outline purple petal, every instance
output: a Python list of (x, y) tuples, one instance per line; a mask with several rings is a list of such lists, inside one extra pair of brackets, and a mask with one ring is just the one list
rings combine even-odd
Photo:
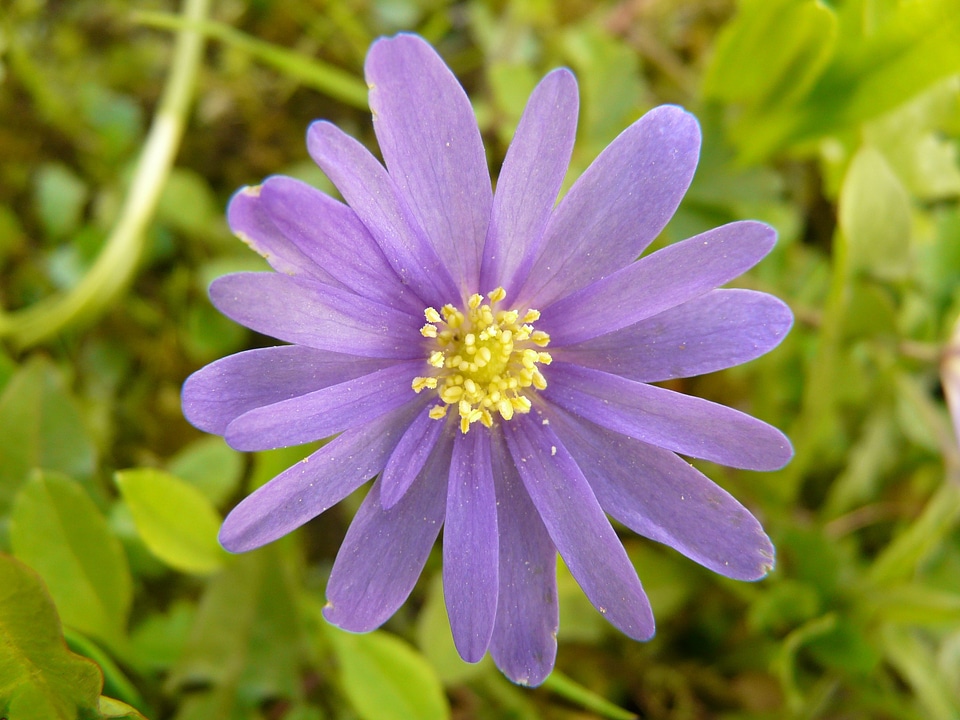
[(426, 304), (438, 307), (459, 298), (461, 294), (448, 269), (415, 221), (412, 212), (401, 198), (394, 180), (364, 146), (328, 122), (313, 122), (308, 131), (308, 149), (313, 158), (337, 188), (377, 242), (402, 284), (409, 286)]
[(636, 573), (623, 547), (576, 462), (549, 426), (536, 413), (515, 417), (503, 426), (507, 444), (521, 478), (550, 536), (573, 575), (592, 603), (607, 620), (631, 638), (645, 641), (653, 636), (655, 627), (651, 608)]
[(756, 580), (767, 574), (774, 564), (774, 548), (759, 522), (732, 496), (672, 452), (606, 430), (555, 409), (551, 414), (551, 424), (568, 448), (588, 480), (604, 510), (617, 520), (639, 534), (667, 545), (717, 573), (740, 580)]
[(290, 275), (305, 275), (333, 285), (340, 285), (333, 277), (302, 253), (297, 247), (274, 223), (267, 213), (261, 195), (262, 187), (244, 187), (231, 198), (227, 211), (228, 224), (235, 235), (266, 260), (276, 271)]
[(446, 439), (438, 443), (420, 476), (400, 502), (389, 510), (384, 510), (380, 498), (380, 481), (375, 482), (352, 522), (336, 558), (327, 587), (328, 602), (323, 614), (329, 622), (348, 631), (365, 632), (376, 628), (388, 619), (406, 599), (413, 588), (443, 524), (452, 443)]
[(549, 368), (548, 385), (542, 396), (578, 416), (611, 430), (678, 453), (734, 467), (753, 470), (774, 470), (783, 467), (794, 454), (789, 440), (777, 429), (757, 419), (728, 407), (654, 386), (629, 380), (596, 370), (555, 361)]
[(210, 298), (220, 312), (246, 327), (278, 339), (320, 349), (367, 357), (411, 359), (423, 356), (422, 339), (419, 332), (423, 319), (341, 289), (297, 280), (288, 276), (274, 273), (237, 273), (217, 278), (210, 287)]
[(244, 552), (262, 546), (287, 534), (328, 509), (354, 491), (367, 480), (379, 472), (401, 436), (402, 431), (420, 406), (415, 404), (381, 416), (375, 420), (346, 432), (256, 490), (233, 509), (224, 521), (219, 537), (221, 544), (230, 552)]
[(273, 223), (306, 256), (343, 286), (360, 295), (387, 305), (419, 314), (424, 309), (423, 302), (401, 283), (374, 239), (352, 209), (304, 183), (290, 178), (278, 176), (268, 179), (261, 188), (262, 202)]
[(753, 221), (742, 221), (719, 227), (662, 249), (627, 266), (607, 277), (567, 296), (546, 308), (541, 307), (542, 315), (537, 328), (550, 333), (552, 346), (561, 346), (580, 342), (624, 328), (697, 297), (735, 278), (753, 266), (773, 248), (777, 233), (769, 226)]
[(497, 502), (491, 465), (490, 434), (486, 429), (479, 429), (471, 433), (455, 435), (450, 469), (443, 543), (443, 589), (454, 642), (462, 658), (468, 662), (478, 662), (484, 655), (490, 642), (497, 610), (498, 586), (498, 557)]
[(430, 417), (429, 413), (433, 407), (432, 403), (422, 410), (409, 426), (388, 461), (381, 476), (380, 497), (384, 510), (390, 510), (403, 496), (420, 473), (430, 455), (446, 424), (444, 420), (437, 420)]
[(206, 432), (223, 435), (231, 421), (251, 410), (316, 391), (381, 369), (393, 361), (388, 360), (364, 358), (319, 350), (303, 346), (292, 345), (251, 350), (226, 357), (208, 365), (190, 376), (183, 385), (182, 402), (184, 415), (193, 425)]
[(465, 296), (477, 290), (481, 255), (489, 221), (492, 193), (483, 145), (471, 104), (460, 84), (433, 48), (418, 36), (403, 34), (375, 41), (368, 53), (365, 68), (375, 132), (388, 170), (401, 194)]
[(399, 364), (310, 393), (248, 411), (230, 423), (224, 435), (228, 444), (240, 451), (258, 451), (287, 447), (317, 440), (359, 425), (410, 402), (416, 398), (410, 384), (422, 369), (423, 363), (419, 361)]
[(621, 330), (576, 345), (551, 349), (554, 359), (602, 370), (641, 382), (655, 382), (669, 379), (696, 376), (735, 366), (753, 360), (777, 346), (792, 326), (792, 313), (786, 305), (773, 296), (753, 291), (736, 289), (717, 289)]
[(541, 308), (568, 294), (610, 274), (632, 262), (655, 238), (673, 215), (692, 179), (699, 155), (700, 133), (696, 119), (677, 106), (661, 106), (650, 111), (619, 135), (587, 169), (563, 199), (552, 216), (528, 278), (518, 298), (528, 304)]
[(497, 433), (492, 444), (492, 460), (497, 500), (499, 541), (499, 593), (496, 621), (490, 647), (491, 654), (498, 668), (513, 681), (522, 685), (535, 686), (541, 684), (552, 671), (556, 657), (559, 610), (556, 580), (556, 550), (538, 513), (525, 489), (501, 436)]
[(577, 83), (573, 75), (564, 68), (550, 73), (540, 82), (531, 95), (499, 174), (490, 224), (484, 249), (480, 288), (503, 286), (511, 298), (516, 289), (514, 281), (524, 261), (530, 262), (533, 250), (538, 246), (552, 212), (569, 163), (576, 135), (578, 107)]

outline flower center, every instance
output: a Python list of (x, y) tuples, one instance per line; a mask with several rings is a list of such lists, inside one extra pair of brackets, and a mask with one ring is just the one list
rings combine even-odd
[(549, 345), (548, 333), (535, 330), (532, 324), (541, 316), (537, 310), (527, 310), (522, 316), (518, 310), (496, 310), (496, 305), (504, 300), (506, 293), (501, 286), (490, 293), (486, 304), (482, 295), (475, 294), (470, 297), (464, 312), (447, 303), (438, 311), (430, 306), (424, 310), (427, 323), (421, 329), (421, 335), (434, 341), (427, 361), (434, 370), (431, 375), (414, 378), (411, 388), (418, 393), (426, 389), (436, 389), (440, 403), (430, 410), (430, 417), (440, 419), (446, 416), (449, 406), (455, 406), (459, 414), (461, 432), (466, 433), (472, 423), (479, 421), (486, 427), (492, 427), (494, 411), (508, 421), (516, 413), (529, 413), (532, 403), (525, 393), (528, 388), (543, 390), (547, 384), (537, 365), (549, 365), (552, 359), (549, 353), (538, 350)]

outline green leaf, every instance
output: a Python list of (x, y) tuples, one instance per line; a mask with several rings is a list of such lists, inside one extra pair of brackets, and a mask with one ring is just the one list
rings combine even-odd
[(888, 13), (877, 28), (848, 30), (838, 43), (836, 53), (803, 102), (794, 106), (776, 107), (737, 134), (738, 145), (752, 158), (762, 157), (786, 145), (806, 142), (825, 135), (841, 133), (901, 105), (944, 78), (960, 71), (960, 13), (956, 12), (955, 0), (926, 0), (922, 2), (898, 3), (895, 11)]
[(121, 544), (109, 531), (105, 520), (91, 500), (75, 482), (52, 474), (37, 474), (23, 488), (15, 501), (11, 524), (11, 539), (15, 556), (37, 570), (47, 583), (65, 624), (99, 639), (115, 650), (123, 646), (126, 622), (132, 599), (132, 582)]
[(706, 96), (728, 103), (745, 102), (752, 112), (781, 104), (788, 104), (804, 96), (821, 73), (833, 53), (837, 34), (837, 21), (834, 12), (818, 0), (751, 0), (742, 3), (734, 20), (725, 27), (720, 36), (704, 81), (703, 91)]
[(134, 658), (138, 667), (148, 672), (166, 672), (175, 664), (180, 657), (189, 636), (195, 613), (194, 604), (179, 599), (164, 613), (152, 614), (132, 630), (130, 639)]
[(100, 672), (94, 663), (70, 652), (64, 642), (56, 609), (39, 576), (30, 568), (7, 555), (0, 554), (0, 716), (13, 720), (75, 720), (80, 713), (95, 714), (102, 685)]
[(927, 503), (920, 515), (892, 541), (876, 559), (870, 569), (868, 579), (876, 585), (888, 585), (911, 578), (923, 560), (944, 541), (960, 519), (960, 488), (949, 482), (944, 482)]
[(94, 447), (84, 425), (78, 405), (66, 388), (62, 376), (49, 360), (35, 356), (7, 383), (0, 398), (0, 463), (0, 517), (6, 514), (17, 491), (34, 469), (52, 470), (75, 476), (89, 476), (93, 471), (96, 459)]
[(952, 77), (905, 105), (876, 119), (864, 128), (865, 141), (880, 150), (911, 193), (924, 200), (948, 199), (960, 195), (960, 167), (958, 163), (958, 146), (955, 138), (945, 137), (945, 127), (957, 112), (957, 94), (960, 87), (960, 78)]
[(194, 617), (194, 623), (180, 659), (173, 671), (170, 682), (174, 687), (187, 682), (211, 683), (224, 691), (218, 697), (234, 697), (242, 690), (244, 702), (248, 703), (269, 697), (296, 698), (300, 687), (299, 671), (302, 637), (300, 616), (295, 601), (295, 586), (277, 544), (236, 557), (219, 573), (211, 578)]
[(909, 629), (887, 625), (882, 628), (880, 638), (884, 646), (885, 657), (912, 689), (918, 701), (926, 711), (925, 716), (933, 720), (957, 720), (957, 709), (945, 680), (937, 670), (935, 659), (931, 650), (914, 632)]
[(572, 29), (563, 35), (563, 53), (577, 72), (581, 89), (581, 120), (578, 134), (585, 142), (578, 145), (582, 155), (591, 159), (631, 121), (635, 119), (642, 88), (637, 54), (634, 49), (615, 39), (605, 31), (591, 26), (581, 26)]
[(899, 279), (909, 274), (910, 248), (910, 201), (905, 189), (892, 171), (881, 153), (872, 147), (865, 146), (860, 149), (851, 163), (844, 180), (839, 199), (839, 224), (849, 248), (850, 270), (865, 272), (886, 279)]
[(121, 701), (105, 696), (101, 696), (99, 700), (99, 711), (105, 720), (119, 719), (140, 720), (147, 720), (140, 712), (133, 707)]
[(131, 511), (139, 533), (147, 547), (160, 559), (172, 567), (183, 572), (202, 574), (214, 572), (222, 566), (227, 556), (216, 541), (221, 519), (209, 501), (198, 489), (167, 473), (150, 467), (116, 472), (116, 482)]
[(170, 460), (168, 467), (170, 473), (196, 487), (215, 506), (224, 502), (236, 491), (244, 469), (244, 461), (242, 455), (228, 446), (220, 436), (208, 436), (191, 443)]
[(89, 189), (83, 181), (66, 166), (60, 163), (47, 163), (38, 168), (36, 176), (35, 201), (40, 219), (48, 237), (55, 239), (63, 238), (77, 231), (81, 222), (83, 209), (89, 195)]
[(360, 635), (348, 633), (327, 625), (329, 638), (338, 660), (343, 691), (362, 720), (443, 720), (450, 716), (450, 710), (439, 679), (427, 661), (405, 642), (383, 631)]
[(446, 685), (459, 684), (491, 668), (491, 659), (486, 655), (479, 663), (468, 663), (462, 659), (456, 649), (451, 632), (443, 594), (442, 581), (439, 574), (432, 579), (427, 596), (418, 616), (417, 633), (417, 643), (424, 657), (432, 666), (440, 680)]

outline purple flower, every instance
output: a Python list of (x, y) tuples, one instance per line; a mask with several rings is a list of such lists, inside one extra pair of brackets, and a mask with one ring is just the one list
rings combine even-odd
[(457, 649), (467, 661), (478, 661), (488, 649), (502, 672), (518, 683), (538, 685), (554, 667), (558, 614), (555, 568), (557, 550), (597, 610), (626, 635), (643, 641), (654, 634), (653, 612), (634, 569), (607, 516), (727, 577), (757, 580), (773, 566), (774, 548), (753, 515), (676, 453), (753, 471), (780, 469), (792, 456), (791, 444), (779, 430), (733, 409), (649, 384), (718, 370), (751, 360), (775, 347), (792, 325), (786, 305), (763, 292), (717, 288), (755, 265), (775, 244), (775, 231), (759, 222), (734, 222), (637, 259), (673, 215), (694, 174), (701, 138), (696, 120), (679, 107), (663, 106), (648, 112), (610, 144), (555, 207), (574, 143), (578, 104), (575, 78), (563, 68), (548, 74), (532, 93), (493, 193), (481, 138), (467, 95), (435, 51), (417, 36), (401, 35), (374, 43), (365, 66), (375, 127), (386, 169), (362, 145), (325, 121), (310, 125), (308, 151), (344, 197), (346, 205), (289, 177), (274, 177), (236, 194), (227, 212), (234, 232), (267, 259), (276, 272), (235, 274), (218, 279), (209, 290), (218, 310), (249, 328), (292, 344), (227, 356), (189, 377), (183, 391), (184, 413), (200, 429), (221, 435), (237, 450), (260, 451), (340, 435), (242, 501), (225, 520), (219, 540), (237, 553), (267, 544), (314, 518), (377, 475), (344, 540), (327, 583), (327, 620), (350, 631), (369, 631), (386, 621), (408, 597), (443, 526), (444, 596)]

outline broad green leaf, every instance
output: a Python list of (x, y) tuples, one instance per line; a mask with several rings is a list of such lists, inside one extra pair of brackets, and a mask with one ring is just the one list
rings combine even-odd
[(736, 17), (722, 31), (704, 81), (703, 91), (706, 96), (728, 103), (746, 103), (749, 112), (755, 113), (765, 107), (788, 104), (804, 96), (823, 70), (835, 47), (837, 32), (837, 22), (833, 10), (817, 0), (750, 0), (741, 3)]
[(116, 482), (131, 511), (139, 533), (147, 547), (159, 558), (172, 567), (183, 572), (202, 574), (210, 573), (222, 567), (227, 555), (218, 545), (217, 534), (221, 519), (209, 501), (198, 489), (167, 473), (150, 467), (116, 472)]
[(269, 697), (297, 698), (300, 687), (299, 670), (303, 637), (300, 618), (295, 601), (295, 588), (278, 546), (274, 545), (238, 556), (210, 580), (195, 614), (193, 627), (170, 681), (173, 686), (188, 682), (205, 682), (224, 688), (234, 695), (242, 689), (244, 702), (250, 702)]
[(908, 274), (910, 257), (910, 201), (905, 189), (890, 169), (882, 154), (874, 148), (866, 146), (858, 151), (847, 172), (839, 198), (839, 223), (848, 245), (851, 270), (865, 272), (886, 279), (902, 278)]
[(138, 689), (111, 657), (91, 640), (74, 629), (65, 627), (64, 634), (68, 647), (72, 650), (96, 663), (99, 667), (103, 675), (103, 692), (115, 697), (120, 701), (143, 707), (144, 700)]
[(900, 2), (894, 12), (885, 14), (881, 25), (863, 37), (862, 41), (845, 43), (812, 95), (810, 107), (812, 112), (832, 106), (839, 108), (841, 117), (848, 123), (865, 120), (898, 106), (941, 79), (960, 71), (960, 19), (955, 0), (927, 0), (923, 2)]
[(125, 626), (132, 599), (132, 584), (125, 556), (119, 542), (109, 531), (106, 521), (89, 498), (74, 481), (51, 474), (38, 474), (25, 485), (15, 501), (11, 524), (11, 537), (14, 555), (37, 570), (47, 583), (64, 623), (100, 640), (113, 649), (121, 648), (125, 640)]
[(61, 375), (49, 360), (38, 356), (28, 361), (7, 384), (0, 398), (0, 475), (0, 517), (6, 515), (15, 494), (34, 469), (54, 470), (75, 476), (86, 476), (92, 474), (95, 464), (95, 449), (86, 430), (77, 403), (67, 390)]
[(242, 455), (228, 446), (222, 438), (217, 436), (208, 436), (191, 443), (169, 461), (168, 472), (199, 489), (214, 506), (219, 505), (228, 499), (237, 489), (244, 467), (244, 461)]
[(381, 630), (359, 635), (345, 632), (327, 625), (329, 639), (336, 653), (343, 691), (362, 720), (443, 720), (450, 716), (450, 710), (439, 679), (427, 661), (405, 642)]
[(102, 684), (100, 672), (94, 663), (69, 651), (64, 642), (56, 609), (39, 576), (30, 568), (7, 555), (0, 554), (0, 716), (12, 720), (75, 720), (81, 712), (93, 716), (96, 712)]
[(765, 156), (786, 145), (806, 142), (825, 135), (842, 133), (901, 105), (944, 78), (960, 71), (960, 17), (955, 0), (926, 0), (921, 2), (900, 2), (894, 11), (885, 13), (878, 27), (866, 33), (860, 27), (854, 35), (848, 31), (838, 40), (837, 51), (804, 100), (795, 106), (773, 107), (762, 118), (739, 129), (736, 140), (744, 154), (753, 159)]
[(913, 195), (925, 200), (946, 199), (960, 195), (960, 166), (958, 162), (958, 142), (944, 132), (945, 127), (960, 110), (960, 77), (955, 76), (903, 106), (874, 120), (864, 128), (864, 140), (882, 152), (893, 170)]

